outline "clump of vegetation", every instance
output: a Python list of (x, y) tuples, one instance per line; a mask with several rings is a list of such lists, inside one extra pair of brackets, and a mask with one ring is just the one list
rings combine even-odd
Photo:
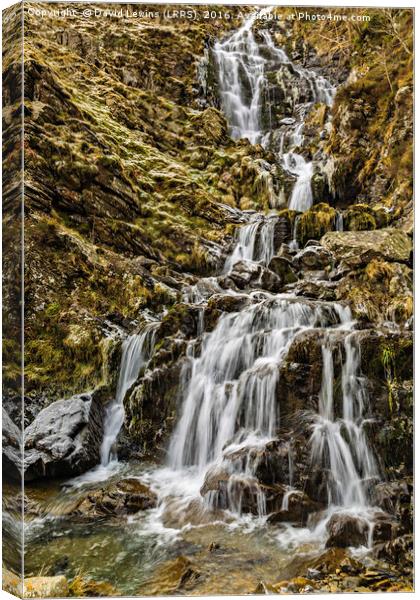
[(334, 208), (324, 203), (319, 203), (301, 215), (296, 217), (298, 220), (296, 226), (297, 239), (302, 246), (310, 239), (319, 240), (326, 233), (333, 230), (335, 226), (336, 212)]
[(344, 229), (350, 231), (357, 231), (372, 230), (376, 229), (376, 221), (371, 208), (365, 204), (354, 204), (345, 211), (343, 216), (344, 224)]
[(108, 582), (90, 579), (79, 572), (69, 583), (69, 597), (110, 597), (118, 595), (118, 592), (114, 586)]

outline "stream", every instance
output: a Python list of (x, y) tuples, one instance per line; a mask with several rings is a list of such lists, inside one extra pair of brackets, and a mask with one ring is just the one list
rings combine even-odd
[[(245, 212), (246, 223), (237, 230), (236, 240), (219, 274), (183, 290), (184, 300), (201, 308), (203, 313), (210, 296), (224, 292), (244, 301), (237, 311), (223, 313), (212, 332), (199, 331), (200, 343), (189, 342), (181, 378), (178, 418), (169, 441), (166, 464), (119, 462), (114, 447), (124, 420), (123, 399), (153, 355), (157, 322), (149, 322), (140, 333), (129, 336), (123, 343), (119, 378), (115, 400), (107, 409), (100, 465), (73, 480), (26, 485), (27, 497), (43, 506), (43, 517), (28, 518), (25, 527), (27, 549), (25, 565), (27, 573), (37, 573), (50, 564), (70, 578), (80, 571), (97, 580), (111, 581), (120, 595), (160, 593), (151, 582), (163, 565), (183, 555), (199, 566), (200, 576), (186, 584), (191, 594), (252, 593), (260, 581), (276, 581), (294, 558), (320, 554), (328, 537), (327, 524), (334, 515), (354, 514), (371, 529), (379, 510), (370, 504), (369, 486), (381, 480), (381, 474), (365, 432), (365, 415), (369, 402), (368, 386), (360, 367), (360, 352), (356, 332), (360, 327), (353, 319), (349, 308), (338, 303), (298, 298), (291, 287), (287, 293), (278, 294), (255, 288), (238, 291), (221, 287), (219, 277), (228, 278), (241, 267), (245, 273), (267, 266), (275, 255), (276, 197), (270, 213)], [(275, 43), (266, 28), (256, 41), (253, 16), (225, 40), (216, 42), (212, 54), (218, 67), (220, 102), (234, 139), (244, 138), (275, 151), (278, 162), (295, 180), (288, 202), (289, 207), (299, 213), (312, 207), (311, 179), (314, 165), (304, 157), (303, 125), (312, 106), (319, 102), (332, 106), (335, 88), (324, 78), (293, 63)], [(304, 526), (291, 522), (271, 522), (271, 513), (291, 510), (289, 504), (302, 494), (291, 452), (287, 457), (288, 480), (280, 502), (273, 508), (268, 485), (261, 485), (260, 457), (277, 442), (283, 422), (279, 370), (293, 343), (308, 331), (317, 333), (322, 341), (322, 383), (317, 407), (308, 407), (304, 415), (310, 431), (310, 462), (326, 472), (324, 505)], [(157, 506), (117, 520), (100, 520), (87, 524), (65, 518), (66, 510), (89, 491), (125, 477), (138, 478), (157, 495)], [(274, 136), (269, 123), (261, 119), (267, 89), (266, 70), (273, 65), (291, 65), (311, 98), (298, 104), (293, 118), (284, 119), (280, 135)], [(337, 339), (341, 343), (342, 353), (339, 373), (333, 358)], [(370, 540), (357, 552), (361, 556), (368, 552)], [(289, 244), (292, 254), (299, 250), (296, 239)]]

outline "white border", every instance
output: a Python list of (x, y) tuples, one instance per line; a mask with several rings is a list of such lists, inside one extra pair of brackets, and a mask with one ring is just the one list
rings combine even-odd
[[(378, 8), (383, 7), (406, 8), (415, 8), (415, 0), (410, 1), (398, 0), (383, 0), (379, 2), (372, 0), (345, 0), (342, 4), (329, 0), (318, 1), (310, 0), (300, 0), (296, 2), (286, 2), (259, 0), (243, 0), (239, 2), (234, 0), (189, 0), (181, 1), (175, 0), (174, 4), (189, 4), (244, 5), (295, 6), (338, 7), (342, 8), (349, 7), (357, 7)], [(73, 0), (67, 4), (73, 3), (90, 4), (162, 4), (170, 4), (170, 1), (157, 0), (150, 2), (145, 2), (134, 0), (130, 2), (118, 2), (94, 0)], [(330, 600), (345, 600), (349, 598), (360, 598), (360, 594), (338, 594), (330, 593), (321, 595)], [(402, 598), (402, 593), (374, 593), (375, 598), (387, 599)], [(415, 456), (418, 455), (416, 451), (420, 448), (418, 419), (415, 420)], [(243, 599), (244, 596), (228, 596), (206, 596), (210, 600), (230, 599), (234, 598)], [(17, 3), (12, 0), (0, 0), (0, 6), (2, 10)], [(417, 33), (420, 16), (420, 11), (415, 11), (415, 33)], [(419, 113), (416, 98), (415, 105), (415, 130), (417, 131), (418, 118)], [(419, 461), (415, 461), (415, 490), (417, 493), (418, 467)], [(415, 173), (419, 172), (419, 153), (415, 151)], [(9, 594), (0, 590), (0, 600), (15, 598)], [(420, 360), (418, 352), (415, 356), (415, 374), (420, 366)], [(288, 598), (303, 600), (306, 595), (289, 594)], [(417, 233), (420, 218), (418, 210), (415, 216), (415, 230)], [(414, 196), (416, 198), (420, 183), (415, 177)], [(419, 70), (418, 61), (415, 60), (415, 82), (417, 80)], [(420, 269), (414, 272), (416, 285), (420, 279)], [(415, 34), (415, 59), (418, 51), (417, 37)], [(418, 386), (416, 386), (415, 405), (418, 399)], [(49, 0), (51, 2), (65, 4), (59, 0)], [(247, 596), (258, 600), (262, 596)], [(417, 325), (415, 321), (415, 339), (417, 336)], [(0, 333), (1, 331), (1, 312), (0, 314)], [(0, 243), (1, 241), (1, 229), (0, 231)], [(118, 600), (111, 597), (110, 600)], [(167, 600), (167, 596), (162, 599)], [(414, 564), (417, 565), (417, 559)]]

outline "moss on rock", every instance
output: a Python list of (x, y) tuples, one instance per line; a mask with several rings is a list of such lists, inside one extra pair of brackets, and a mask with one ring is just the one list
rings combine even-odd
[(309, 239), (320, 240), (325, 233), (334, 229), (336, 216), (336, 212), (334, 208), (325, 203), (319, 203), (298, 217), (296, 229), (297, 238), (300, 244), (304, 245)]

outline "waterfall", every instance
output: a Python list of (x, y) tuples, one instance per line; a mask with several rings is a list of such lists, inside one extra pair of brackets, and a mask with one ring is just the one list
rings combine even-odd
[(122, 344), (122, 353), (116, 394), (115, 399), (107, 408), (104, 421), (104, 435), (100, 453), (102, 466), (106, 466), (112, 461), (118, 460), (114, 447), (117, 438), (124, 421), (124, 408), (123, 403), (126, 393), (136, 380), (141, 370), (149, 359), (153, 350), (155, 333), (157, 324), (150, 322), (140, 334), (135, 334), (128, 337)]
[(286, 170), (298, 177), (292, 191), (291, 197), (289, 203), (289, 208), (302, 213), (312, 207), (313, 200), (311, 183), (313, 172), (312, 162), (306, 162), (302, 156), (294, 153), (289, 153), (284, 156), (284, 163)]
[(262, 262), (267, 266), (274, 254), (274, 242), (275, 230), (278, 220), (276, 215), (269, 215), (266, 217), (257, 214), (248, 225), (243, 226), (239, 229), (237, 242), (232, 252), (227, 258), (224, 267), (223, 272), (228, 273), (236, 263), (243, 260), (247, 261)]
[[(273, 295), (263, 291), (241, 290), (241, 295), (248, 295), (248, 301), (239, 312), (222, 312), (214, 329), (208, 333), (202, 326), (199, 333), (200, 345), (195, 339), (189, 342), (179, 382), (179, 415), (170, 439), (166, 467), (156, 473), (153, 480), (160, 497), (159, 514), (177, 514), (183, 524), (192, 505), (201, 509), (225, 509), (239, 517), (250, 508), (244, 504), (252, 497), (253, 509), (260, 516), (266, 515), (266, 495), (257, 474), (259, 456), (269, 443), (276, 440), (282, 425), (282, 391), (279, 384), (281, 366), (297, 336), (308, 330), (317, 329), (322, 345), (322, 376), (318, 413), (311, 416), (310, 443), (315, 467), (328, 472), (328, 514), (346, 507), (368, 507), (367, 483), (377, 476), (377, 468), (364, 431), (364, 414), (367, 404), (366, 383), (360, 372), (360, 357), (349, 308), (338, 303), (303, 300), (292, 295)], [(310, 101), (295, 106), (294, 117), (283, 118), (279, 157), (285, 169), (297, 178), (288, 205), (299, 213), (312, 206), (311, 178), (313, 173), (312, 164), (294, 151), (304, 143), (303, 130), (306, 115), (316, 101), (332, 104), (334, 90), (326, 80), (312, 72), (292, 64), (282, 49), (276, 48), (268, 30), (261, 31), (262, 42), (257, 43), (252, 30), (254, 15), (225, 41), (215, 44), (214, 55), (218, 68), (220, 99), (234, 138), (246, 137), (253, 143), (272, 144), (271, 135), (262, 119), (268, 62), (286, 65), (303, 80), (310, 93)], [(268, 264), (275, 253), (275, 236), (278, 216), (253, 213), (237, 233), (236, 242), (224, 265), (223, 274), (228, 274), (239, 261)], [(184, 300), (202, 305), (214, 294), (236, 295), (235, 289), (225, 289), (227, 277), (205, 278), (183, 290)], [(341, 410), (337, 413), (337, 393), (333, 339), (342, 339), (345, 358), (341, 368), (342, 400)], [(282, 501), (285, 511), (293, 494), (303, 494), (294, 488), (293, 446), (288, 444), (289, 472)], [(291, 249), (297, 246), (298, 225), (301, 215), (296, 215)], [(325, 531), (325, 520), (320, 526)]]
[(259, 46), (255, 40), (252, 29), (255, 19), (255, 15), (246, 20), (242, 27), (224, 42), (216, 42), (213, 51), (218, 69), (219, 88), (221, 104), (231, 129), (231, 135), (235, 140), (244, 137), (254, 144), (260, 142), (262, 137), (261, 124), (261, 106), (263, 93), (266, 82), (264, 74), (265, 59), (261, 56)]
[(329, 505), (348, 508), (357, 507), (362, 508), (368, 506), (367, 485), (379, 477), (375, 459), (368, 443), (364, 429), (365, 422), (363, 416), (368, 397), (365, 379), (360, 374), (360, 352), (354, 333), (349, 333), (344, 340), (345, 358), (341, 374), (342, 390), (342, 416), (334, 416), (334, 370), (332, 350), (328, 344), (328, 337), (323, 349), (323, 368), (322, 385), (319, 400), (319, 412), (314, 425), (311, 439), (313, 459), (316, 463), (324, 464), (330, 471), (328, 482)]
[[(335, 90), (327, 80), (310, 69), (306, 69), (292, 62), (281, 48), (276, 47), (269, 31), (265, 29), (259, 32), (262, 38), (261, 42), (256, 41), (252, 29), (257, 17), (254, 13), (241, 27), (223, 42), (217, 42), (212, 50), (217, 68), (221, 105), (230, 127), (231, 136), (235, 139), (246, 138), (253, 144), (259, 143), (266, 147), (272, 142), (271, 128), (272, 124), (271, 113), (267, 119), (263, 119), (263, 111), (267, 97), (268, 89), (267, 70), (274, 65), (287, 65), (305, 84), (310, 98), (308, 102), (295, 105), (295, 117), (282, 119), (284, 126), (280, 138), (280, 144), (277, 150), (280, 162), (285, 170), (297, 178), (289, 199), (289, 208), (301, 212), (308, 210), (312, 205), (313, 200), (311, 186), (313, 171), (312, 162), (308, 162), (299, 154), (295, 150), (302, 146), (304, 139), (302, 132), (307, 114), (315, 103), (321, 102), (331, 106), (334, 98)], [(265, 8), (264, 13), (270, 12), (272, 8)]]
[[(202, 478), (210, 467), (226, 465), (226, 460), (231, 455), (242, 451), (249, 455), (249, 451), (262, 446), (275, 437), (279, 423), (278, 377), (280, 365), (291, 343), (297, 334), (308, 328), (333, 326), (348, 321), (348, 312), (339, 305), (327, 303), (314, 305), (287, 298), (280, 297), (275, 299), (265, 299), (237, 313), (222, 315), (215, 329), (204, 337), (200, 356), (190, 359), (182, 391), (182, 412), (170, 442), (169, 457), (171, 468), (178, 470), (194, 465)], [(249, 481), (253, 476), (252, 464), (247, 460), (245, 469), (241, 460), (237, 465), (229, 461), (231, 470), (236, 477), (240, 476)], [(229, 486), (228, 490), (227, 507), (233, 510), (238, 507), (237, 494), (233, 494), (235, 477), (229, 484), (233, 500), (229, 503)]]

